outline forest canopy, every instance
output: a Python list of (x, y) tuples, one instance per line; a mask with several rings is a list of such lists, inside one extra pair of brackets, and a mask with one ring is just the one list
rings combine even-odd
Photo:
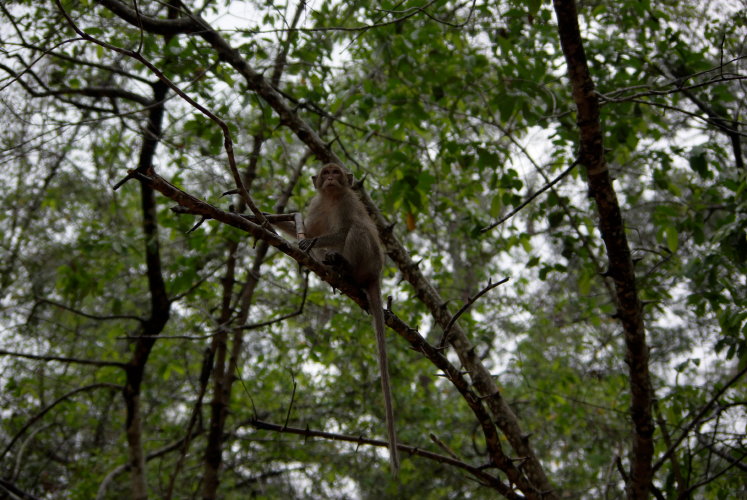
[[(6, 0), (0, 3), (0, 334), (0, 499), (469, 498), (547, 499), (738, 498), (747, 494), (747, 181), (744, 146), (747, 94), (747, 2), (739, 1), (562, 0), (315, 2), (138, 0)], [(354, 189), (375, 222), (386, 258), (381, 280), (400, 469), (390, 474), (376, 346), (365, 294), (347, 277), (319, 261), (266, 221), (268, 214), (303, 214), (315, 190), (310, 177), (330, 162), (353, 173)]]

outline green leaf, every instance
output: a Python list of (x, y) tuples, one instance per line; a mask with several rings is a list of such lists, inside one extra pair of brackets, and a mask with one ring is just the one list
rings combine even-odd
[(529, 12), (530, 15), (535, 16), (539, 10), (541, 6), (541, 0), (527, 0), (527, 4)]
[(712, 173), (709, 171), (707, 159), (705, 151), (699, 149), (695, 149), (689, 158), (689, 164), (692, 170), (699, 174), (703, 179), (708, 179), (713, 177)]
[(674, 253), (677, 251), (679, 240), (677, 229), (671, 226), (666, 226), (664, 229), (664, 233), (667, 247), (670, 252)]

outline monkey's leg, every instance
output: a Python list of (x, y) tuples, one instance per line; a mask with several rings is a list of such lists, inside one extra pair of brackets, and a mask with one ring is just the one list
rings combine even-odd
[(344, 277), (348, 278), (352, 277), (352, 267), (349, 261), (341, 254), (337, 252), (328, 252), (325, 256), (322, 262), (333, 269)]

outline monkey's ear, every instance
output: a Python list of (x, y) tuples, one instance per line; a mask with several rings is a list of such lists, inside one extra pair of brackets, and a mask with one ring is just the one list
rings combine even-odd
[(312, 178), (312, 180), (314, 187), (318, 187), (317, 184), (317, 180), (318, 176), (317, 175), (313, 175)]
[(348, 186), (352, 186), (353, 184), (353, 174), (349, 173), (347, 173), (347, 180)]

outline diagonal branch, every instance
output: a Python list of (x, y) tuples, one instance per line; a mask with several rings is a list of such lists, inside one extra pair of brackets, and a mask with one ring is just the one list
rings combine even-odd
[(711, 398), (695, 415), (687, 426), (681, 431), (679, 436), (653, 466), (653, 471), (656, 472), (676, 450), (682, 442), (696, 426), (700, 424), (706, 415), (724, 393), (738, 382), (747, 372), (747, 365), (738, 372), (727, 380)]
[(493, 284), (490, 279), (488, 285), (474, 295), (469, 297), (461, 308), (452, 317), (444, 329), (441, 339), (439, 342), (439, 348), (443, 348), (447, 343), (450, 330), (459, 317), (467, 311), (472, 304), (489, 291), (506, 282), (510, 279), (509, 278), (505, 278)]
[(28, 420), (24, 425), (13, 437), (0, 454), (0, 460), (4, 458), (16, 442), (30, 427), (40, 420), (51, 410), (56, 406), (77, 394), (83, 392), (101, 388), (106, 388), (116, 390), (122, 390), (121, 386), (109, 383), (97, 383), (86, 386), (77, 388), (61, 396), (51, 403), (42, 409)]
[[(480, 358), (475, 347), (459, 324), (455, 322), (450, 329), (449, 340), (471, 380), (470, 394), (473, 386), (480, 400), (487, 404), (488, 411), (487, 418), (491, 420), (493, 427), (497, 426), (503, 433), (513, 449), (515, 454), (523, 458), (522, 471), (528, 481), (522, 482), (526, 487), (521, 490), (529, 498), (556, 499), (557, 495), (518, 420), (514, 412), (503, 397), (494, 376), (487, 368)], [(364, 203), (376, 222), (382, 241), (386, 247), (388, 256), (396, 263), (404, 278), (414, 289), (416, 295), (428, 309), (437, 324), (445, 329), (453, 317), (448, 310), (447, 304), (435, 287), (422, 272), (393, 232), (392, 227), (383, 217), (369, 195), (361, 189), (359, 193)], [(423, 340), (425, 350), (420, 350), (420, 335), (415, 331), (412, 337), (407, 329), (399, 329), (389, 322), (389, 312), (385, 311), (388, 325), (406, 339), (438, 367), (442, 369), (442, 350), (428, 344)], [(459, 371), (459, 379), (450, 379), (459, 390), (455, 380), (467, 382)], [(463, 398), (469, 402), (469, 396), (460, 391)], [(482, 407), (472, 410), (481, 411)], [(483, 432), (490, 432), (483, 427)]]

